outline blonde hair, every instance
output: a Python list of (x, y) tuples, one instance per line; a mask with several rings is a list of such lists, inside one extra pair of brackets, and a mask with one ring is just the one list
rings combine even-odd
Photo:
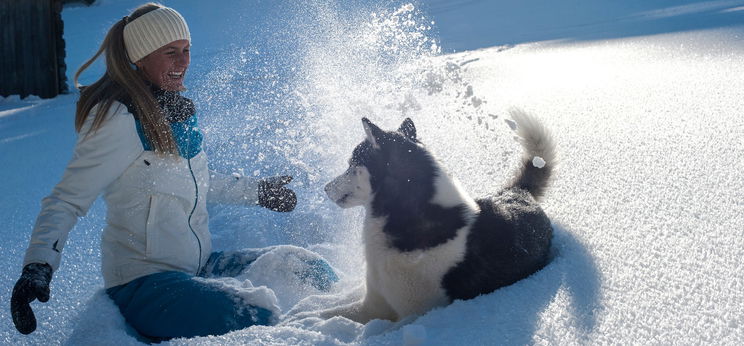
[[(81, 94), (77, 104), (75, 122), (75, 131), (80, 132), (83, 125), (93, 108), (97, 105), (94, 121), (90, 131), (100, 128), (105, 119), (105, 115), (110, 109), (114, 102), (129, 96), (142, 125), (145, 136), (156, 152), (163, 154), (177, 154), (178, 150), (170, 126), (157, 102), (153, 96), (143, 74), (131, 64), (127, 55), (123, 35), (124, 28), (127, 23), (147, 13), (164, 6), (154, 3), (148, 3), (137, 8), (128, 16), (116, 22), (109, 30), (96, 54), (82, 65), (75, 74), (74, 79), (75, 86), (81, 89)], [(101, 54), (105, 54), (106, 73), (94, 83), (84, 88), (79, 85), (78, 80), (79, 75), (93, 63)]]

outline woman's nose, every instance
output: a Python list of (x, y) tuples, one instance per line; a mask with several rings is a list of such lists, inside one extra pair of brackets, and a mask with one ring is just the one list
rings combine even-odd
[(177, 65), (182, 66), (188, 66), (190, 62), (190, 57), (188, 53), (182, 53), (177, 55), (176, 61)]

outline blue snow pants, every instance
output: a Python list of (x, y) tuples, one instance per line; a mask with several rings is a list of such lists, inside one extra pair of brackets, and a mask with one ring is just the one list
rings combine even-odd
[[(127, 323), (149, 341), (158, 342), (180, 337), (190, 337), (222, 334), (256, 325), (271, 325), (277, 317), (268, 310), (245, 301), (236, 294), (194, 278), (191, 274), (174, 271), (168, 271), (144, 276), (125, 284), (107, 289), (106, 292), (119, 308)], [(238, 251), (212, 253), (207, 263), (199, 274), (198, 277), (235, 277), (250, 266), (259, 256), (270, 251), (275, 247), (260, 249), (250, 249)], [(328, 263), (323, 260), (313, 259), (306, 262), (308, 270), (297, 274), (300, 279), (320, 290), (327, 291), (338, 278)]]

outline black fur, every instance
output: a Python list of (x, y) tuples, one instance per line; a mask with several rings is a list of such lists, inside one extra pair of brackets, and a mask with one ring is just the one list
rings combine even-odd
[(517, 175), (510, 185), (514, 188), (518, 188), (527, 191), (538, 201), (540, 201), (548, 187), (548, 182), (553, 172), (552, 165), (541, 168), (537, 168), (534, 166), (531, 158), (523, 158), (521, 165), (520, 174)]
[(476, 200), (481, 209), (480, 213), (468, 236), (464, 260), (448, 272), (442, 280), (442, 285), (450, 299), (470, 299), (508, 285), (527, 277), (542, 268), (547, 263), (552, 234), (550, 220), (533, 198), (525, 189), (508, 189), (496, 195)]

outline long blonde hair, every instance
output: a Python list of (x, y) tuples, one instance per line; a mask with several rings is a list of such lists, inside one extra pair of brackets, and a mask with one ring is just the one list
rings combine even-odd
[(84, 123), (94, 107), (98, 104), (91, 132), (101, 127), (105, 116), (115, 101), (120, 100), (128, 96), (131, 100), (143, 128), (144, 133), (155, 151), (161, 153), (177, 154), (177, 147), (170, 126), (152, 93), (141, 72), (131, 64), (127, 55), (123, 35), (124, 28), (127, 23), (147, 13), (164, 6), (154, 3), (148, 3), (137, 8), (128, 16), (118, 21), (110, 28), (97, 53), (80, 67), (74, 77), (75, 86), (81, 88), (78, 82), (79, 75), (93, 63), (101, 54), (105, 54), (106, 73), (96, 82), (82, 89), (76, 110), (75, 125), (76, 131), (80, 132)]

